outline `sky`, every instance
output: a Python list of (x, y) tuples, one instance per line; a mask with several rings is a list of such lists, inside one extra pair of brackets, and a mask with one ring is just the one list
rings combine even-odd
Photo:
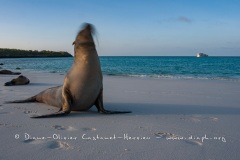
[(99, 56), (195, 56), (198, 52), (202, 52), (212, 56), (240, 56), (240, 0), (117, 0), (17, 0), (0, 0), (0, 48), (12, 48), (30, 50), (41, 50), (64, 51), (74, 54), (74, 50), (72, 44), (82, 24), (86, 22), (94, 25), (97, 31), (95, 40)]

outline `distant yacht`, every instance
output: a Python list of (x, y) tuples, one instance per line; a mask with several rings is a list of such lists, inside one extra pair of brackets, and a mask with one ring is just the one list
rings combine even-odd
[(208, 55), (203, 53), (197, 53), (197, 56), (198, 58), (203, 57), (208, 57)]

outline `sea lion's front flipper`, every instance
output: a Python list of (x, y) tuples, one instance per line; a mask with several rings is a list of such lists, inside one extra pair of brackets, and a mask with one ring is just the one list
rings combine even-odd
[(56, 117), (65, 116), (69, 114), (71, 112), (66, 112), (61, 111), (54, 113), (50, 114), (35, 116), (30, 117), (32, 118), (49, 118)]
[(95, 103), (96, 108), (97, 106), (98, 112), (101, 112), (105, 114), (120, 114), (127, 113), (131, 113), (131, 111), (113, 111), (105, 110), (103, 104), (103, 90), (102, 88), (97, 99)]

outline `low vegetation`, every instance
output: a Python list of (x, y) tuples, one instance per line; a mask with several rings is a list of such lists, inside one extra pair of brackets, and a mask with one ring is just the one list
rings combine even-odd
[(44, 50), (40, 51), (36, 50), (26, 50), (14, 49), (0, 48), (0, 58), (29, 58), (46, 57), (72, 57), (72, 55), (70, 53), (62, 51), (52, 51)]

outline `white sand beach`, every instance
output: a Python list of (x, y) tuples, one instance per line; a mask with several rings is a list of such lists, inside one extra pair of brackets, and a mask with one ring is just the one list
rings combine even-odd
[(40, 159), (52, 159), (56, 160), (61, 159), (98, 159), (111, 160), (115, 159), (136, 160), (152, 159), (171, 160), (184, 160), (188, 159), (203, 160), (237, 160), (240, 156), (240, 129), (239, 125), (240, 117), (240, 82), (236, 81), (214, 80), (197, 80), (141, 78), (129, 77), (104, 76), (104, 100), (105, 108), (109, 110), (129, 110), (133, 112), (129, 114), (107, 115), (97, 113), (96, 107), (92, 107), (90, 111), (86, 112), (72, 112), (65, 117), (38, 119), (31, 119), (30, 116), (36, 114), (53, 113), (59, 109), (39, 103), (9, 104), (4, 104), (4, 101), (24, 99), (34, 95), (50, 87), (61, 85), (65, 76), (59, 74), (23, 72), (23, 75), (30, 79), (30, 84), (25, 86), (17, 86), (5, 87), (4, 83), (16, 77), (12, 75), (0, 75), (0, 140), (1, 144), (0, 149), (0, 159), (23, 159), (27, 160)]

